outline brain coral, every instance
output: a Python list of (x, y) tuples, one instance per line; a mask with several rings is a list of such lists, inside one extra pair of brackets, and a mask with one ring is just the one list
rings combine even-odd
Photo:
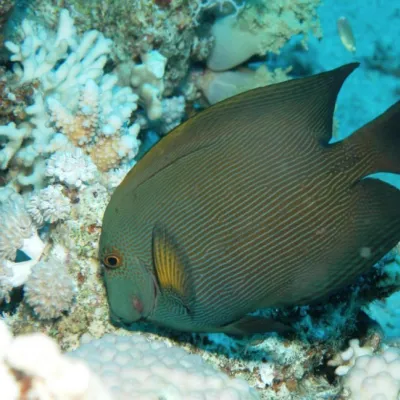
[(161, 399), (166, 400), (197, 399), (208, 400), (254, 400), (259, 398), (257, 393), (244, 381), (237, 379), (233, 379), (209, 366), (200, 356), (190, 354), (180, 347), (169, 347), (163, 342), (148, 339), (142, 335), (136, 334), (129, 336), (119, 336), (108, 334), (101, 339), (92, 341), (83, 345), (70, 355), (84, 359), (89, 366), (101, 379), (105, 386), (109, 388), (114, 397), (120, 400), (136, 399), (147, 400)]

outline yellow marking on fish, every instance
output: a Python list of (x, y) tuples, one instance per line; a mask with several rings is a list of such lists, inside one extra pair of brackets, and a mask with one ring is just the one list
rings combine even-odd
[(184, 266), (177, 253), (175, 246), (164, 231), (155, 228), (153, 240), (153, 254), (155, 265), (155, 267), (159, 283), (162, 289), (171, 289), (176, 293), (184, 297), (186, 294), (186, 280), (184, 270)]
[(350, 52), (354, 53), (356, 50), (356, 43), (351, 26), (347, 18), (343, 16), (337, 20), (337, 27), (339, 35), (339, 37), (344, 47)]

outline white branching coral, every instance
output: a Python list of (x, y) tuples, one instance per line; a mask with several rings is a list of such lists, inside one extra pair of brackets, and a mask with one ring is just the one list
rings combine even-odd
[(70, 188), (79, 188), (84, 184), (90, 184), (95, 180), (97, 169), (91, 159), (83, 153), (82, 149), (76, 148), (65, 152), (56, 152), (46, 161), (45, 174), (52, 183), (59, 182)]
[(69, 310), (77, 290), (75, 283), (72, 278), (68, 275), (64, 264), (58, 260), (54, 259), (46, 261), (42, 261), (36, 264), (24, 286), (24, 301), (33, 308), (39, 319), (50, 319), (60, 317), (64, 311)]
[(133, 87), (135, 92), (139, 95), (140, 103), (144, 106), (147, 115), (150, 120), (156, 120), (160, 118), (162, 114), (162, 108), (161, 101), (164, 90), (164, 75), (167, 62), (167, 58), (163, 56), (160, 52), (154, 50), (148, 53), (147, 53), (142, 56), (143, 64), (135, 64), (132, 62), (128, 62), (121, 65), (118, 68), (120, 79)]
[(0, 239), (0, 258), (14, 260), (16, 257), (16, 253), (18, 249), (22, 249), (24, 246), (24, 241), (30, 238), (35, 233), (30, 216), (26, 212), (22, 198), (17, 193), (9, 198), (6, 202), (2, 203), (0, 210), (1, 215), (0, 224), (0, 230), (1, 234)]
[[(0, 301), (3, 300), (9, 301), (9, 293), (13, 287), (21, 286), (26, 280), (31, 272), (32, 267), (37, 263), (44, 249), (45, 245), (40, 238), (34, 225), (25, 207), (22, 197), (15, 192), (4, 202), (0, 206)], [(27, 261), (16, 262), (17, 253), (18, 249), (31, 259)]]
[(0, 259), (0, 303), (4, 300), (7, 302), (11, 301), (10, 300), (10, 294), (14, 287), (12, 280), (13, 280), (13, 271), (10, 265), (8, 265), (5, 261)]
[(139, 148), (140, 141), (137, 138), (140, 128), (139, 124), (135, 124), (124, 130), (124, 133), (120, 136), (112, 136), (100, 138), (98, 142), (92, 147), (89, 153), (93, 161), (101, 171), (107, 171), (120, 165), (122, 161), (130, 162), (137, 155)]
[[(59, 130), (68, 137), (75, 146), (82, 146), (100, 170), (105, 171), (120, 164), (121, 160), (134, 158), (138, 151), (139, 143), (137, 138), (140, 128), (138, 124), (128, 125), (129, 119), (132, 113), (137, 107), (138, 96), (128, 87), (120, 88), (116, 87), (117, 77), (113, 75), (104, 75), (98, 84), (90, 78), (81, 89), (78, 104), (73, 108), (64, 106), (59, 100), (51, 96), (47, 100), (48, 108), (51, 114), (51, 119)], [(98, 154), (105, 148), (106, 153), (103, 158)]]
[(96, 30), (88, 31), (81, 36), (77, 34), (73, 21), (67, 10), (61, 10), (57, 32), (53, 32), (25, 19), (21, 27), (22, 43), (5, 42), (12, 55), (17, 85), (35, 81), (36, 90), (33, 104), (25, 108), (26, 120), (18, 126), (12, 123), (0, 127), (0, 139), (3, 145), (0, 151), (0, 168), (5, 169), (11, 164), (22, 170), (16, 179), (21, 186), (32, 185), (36, 188), (42, 187), (45, 176), (45, 159), (58, 150), (65, 151), (73, 145), (81, 147), (85, 153), (91, 156), (99, 169), (104, 171), (113, 168), (117, 168), (124, 161), (130, 160), (136, 155), (139, 144), (137, 135), (140, 128), (138, 124), (128, 125), (132, 112), (136, 110), (138, 97), (129, 87), (116, 87), (117, 77), (112, 74), (104, 74), (103, 70), (113, 43)]
[(62, 193), (63, 187), (60, 185), (51, 185), (32, 195), (29, 199), (27, 206), (27, 210), (35, 223), (39, 226), (46, 222), (49, 223), (54, 223), (60, 220), (66, 219), (69, 215), (71, 211), (70, 199)]
[(0, 136), (7, 137), (7, 144), (0, 152), (0, 169), (6, 169), (10, 161), (18, 150), (21, 148), (24, 139), (30, 136), (30, 130), (26, 127), (21, 126), (17, 128), (16, 124), (13, 121), (8, 124), (0, 127)]

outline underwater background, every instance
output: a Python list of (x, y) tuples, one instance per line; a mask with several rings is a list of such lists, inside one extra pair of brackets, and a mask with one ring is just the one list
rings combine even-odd
[[(213, 104), (246, 90), (320, 73), (357, 60), (361, 65), (346, 81), (339, 95), (334, 117), (334, 140), (339, 142), (400, 99), (400, 5), (395, 0), (325, 0), (48, 0), (0, 1), (0, 399), (233, 399), (400, 399), (400, 243), (367, 273), (347, 288), (318, 305), (259, 311), (291, 325), (295, 333), (285, 337), (272, 333), (239, 339), (220, 334), (181, 334), (138, 323), (128, 331), (110, 324), (108, 306), (97, 253), (103, 215), (112, 193), (143, 154), (176, 126)], [(378, 177), (400, 188), (400, 176), (383, 174)]]

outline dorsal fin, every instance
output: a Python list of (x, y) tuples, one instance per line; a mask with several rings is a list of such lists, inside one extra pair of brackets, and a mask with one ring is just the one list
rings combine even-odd
[(327, 72), (321, 73), (310, 77), (292, 80), (251, 90), (237, 95), (220, 102), (208, 108), (177, 127), (153, 147), (133, 168), (126, 177), (121, 185), (134, 189), (161, 170), (182, 158), (202, 149), (214, 146), (217, 142), (228, 139), (233, 135), (240, 135), (249, 140), (257, 140), (257, 135), (267, 134), (268, 129), (276, 123), (279, 127), (277, 134), (284, 129), (287, 134), (293, 134), (293, 140), (300, 140), (304, 141), (315, 140), (326, 145), (332, 137), (332, 131), (333, 111), (338, 93), (345, 79), (359, 64), (352, 63)]

